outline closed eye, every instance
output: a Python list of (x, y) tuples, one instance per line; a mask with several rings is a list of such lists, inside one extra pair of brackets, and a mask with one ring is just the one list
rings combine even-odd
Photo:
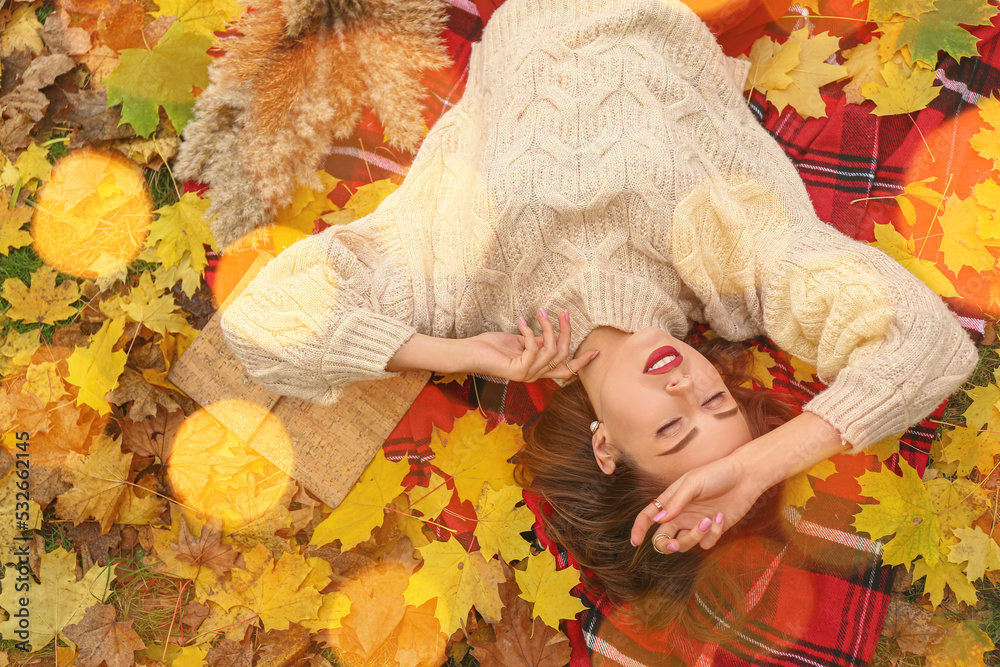
[[(721, 390), (702, 404), (707, 407), (717, 407), (725, 402), (726, 392)], [(660, 428), (657, 432), (658, 437), (663, 435), (673, 426), (680, 422), (680, 418), (672, 420)]]

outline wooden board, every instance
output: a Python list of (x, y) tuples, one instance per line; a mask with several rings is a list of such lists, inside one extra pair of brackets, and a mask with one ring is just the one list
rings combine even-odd
[(236, 296), (273, 256), (262, 252), (191, 345), (170, 369), (168, 378), (223, 425), (276, 466), (295, 479), (330, 507), (338, 506), (431, 377), (429, 372), (407, 372), (396, 378), (356, 383), (347, 387), (338, 403), (332, 406), (324, 406), (301, 399), (272, 393), (250, 377), (225, 340), (220, 325), (221, 315)]

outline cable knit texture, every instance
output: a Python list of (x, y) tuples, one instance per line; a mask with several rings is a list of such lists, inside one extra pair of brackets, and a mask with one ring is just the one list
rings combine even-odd
[(413, 332), (460, 339), (486, 331), (517, 333), (516, 319), (543, 306), (555, 313), (569, 307), (573, 321), (571, 352), (598, 325), (632, 332), (653, 325), (682, 338), (693, 320), (705, 322), (731, 341), (765, 334), (785, 350), (813, 364), (828, 387), (804, 407), (833, 424), (856, 452), (921, 420), (968, 377), (977, 361), (974, 345), (938, 296), (881, 251), (845, 236), (818, 219), (793, 164), (747, 109), (741, 90), (748, 64), (725, 56), (704, 23), (677, 0), (508, 0), (496, 11), (473, 50), (465, 95), (432, 127), (403, 184), (367, 217), (298, 241), (269, 263), (222, 317), (223, 333), (252, 376), (273, 391), (331, 405), (348, 383), (398, 376), (383, 369)]

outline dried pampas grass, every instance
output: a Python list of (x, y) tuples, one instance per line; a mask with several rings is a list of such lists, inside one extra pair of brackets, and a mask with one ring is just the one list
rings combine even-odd
[(178, 178), (209, 184), (211, 227), (220, 248), (226, 248), (255, 229), (270, 223), (279, 209), (289, 203), (297, 186), (321, 187), (316, 171), (334, 141), (351, 136), (365, 108), (371, 106), (384, 126), (389, 146), (408, 152), (415, 150), (423, 137), (422, 100), (425, 93), (419, 78), (427, 71), (451, 65), (441, 34), (447, 17), (443, 0), (285, 0), (281, 3), (263, 4), (232, 25), (244, 36), (226, 41), (227, 54), (209, 67), (210, 84), (195, 103), (194, 120), (186, 126), (174, 171)]

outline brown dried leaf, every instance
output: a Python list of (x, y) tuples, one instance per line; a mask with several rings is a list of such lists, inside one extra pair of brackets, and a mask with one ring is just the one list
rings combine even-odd
[[(98, 524), (89, 520), (77, 526), (65, 523), (62, 528), (68, 538), (80, 548), (81, 554), (86, 553), (92, 561), (104, 566), (110, 562), (110, 549), (118, 547), (121, 541), (121, 530), (119, 526), (113, 526), (109, 532), (102, 535)], [(31, 478), (34, 479), (34, 470)], [(90, 569), (85, 566), (84, 570)], [(34, 491), (34, 484), (31, 489)]]
[(69, 27), (71, 20), (68, 12), (60, 8), (47, 17), (43, 29), (39, 33), (51, 52), (55, 54), (80, 55), (87, 53), (91, 47), (91, 41), (90, 34), (85, 30), (75, 27)]
[[(65, 109), (54, 115), (54, 119), (80, 129), (72, 135), (69, 147), (74, 148), (90, 143), (131, 138), (136, 136), (130, 124), (118, 125), (122, 117), (118, 105), (107, 109), (107, 90), (101, 87), (96, 89), (84, 90), (74, 93), (66, 93), (70, 103)], [(117, 64), (117, 59), (113, 59), (111, 69)]]
[(468, 640), (474, 654), (482, 667), (561, 667), (569, 662), (571, 650), (568, 638), (562, 633), (548, 626), (537, 617), (532, 624), (530, 605), (518, 596), (519, 591), (508, 571), (508, 580), (499, 586), (501, 599), (504, 604), (501, 621), (492, 625), (496, 635), (496, 643), (483, 642), (470, 635)]
[[(245, 642), (240, 642), (224, 637), (217, 646), (210, 649), (205, 657), (207, 664), (213, 667), (251, 667), (255, 651), (252, 646)], [(209, 609), (206, 607), (206, 617)]]
[(143, 375), (130, 367), (126, 367), (115, 389), (105, 395), (106, 400), (119, 406), (128, 401), (132, 401), (126, 416), (130, 421), (137, 422), (156, 414), (157, 406), (162, 406), (166, 409), (172, 411), (180, 410), (180, 406), (165, 392), (148, 382)]
[(223, 536), (221, 518), (212, 516), (202, 527), (200, 536), (196, 539), (191, 533), (186, 521), (181, 521), (178, 542), (169, 544), (176, 550), (176, 560), (197, 566), (202, 565), (221, 575), (225, 575), (236, 563), (239, 553), (228, 544), (224, 545), (220, 542)]
[(900, 596), (893, 595), (890, 600), (882, 631), (882, 636), (895, 638), (903, 651), (919, 655), (928, 655), (929, 645), (939, 640), (944, 632), (942, 628), (932, 624), (933, 613), (907, 601)]
[(107, 667), (130, 667), (135, 664), (134, 651), (146, 649), (146, 645), (132, 627), (133, 619), (126, 622), (116, 622), (116, 608), (110, 604), (95, 604), (87, 608), (83, 620), (75, 624), (65, 626), (62, 632), (74, 642), (79, 650), (75, 663), (80, 667), (97, 667), (106, 660)]
[(158, 405), (155, 416), (139, 422), (122, 422), (123, 444), (126, 450), (131, 451), (140, 456), (156, 456), (162, 462), (166, 462), (169, 458), (179, 430), (186, 418), (184, 412), (179, 410), (169, 411)]
[(257, 635), (259, 643), (258, 654), (258, 659), (255, 667), (284, 667), (291, 664), (304, 655), (310, 644), (310, 631), (297, 623), (290, 623), (288, 630), (273, 630)]

